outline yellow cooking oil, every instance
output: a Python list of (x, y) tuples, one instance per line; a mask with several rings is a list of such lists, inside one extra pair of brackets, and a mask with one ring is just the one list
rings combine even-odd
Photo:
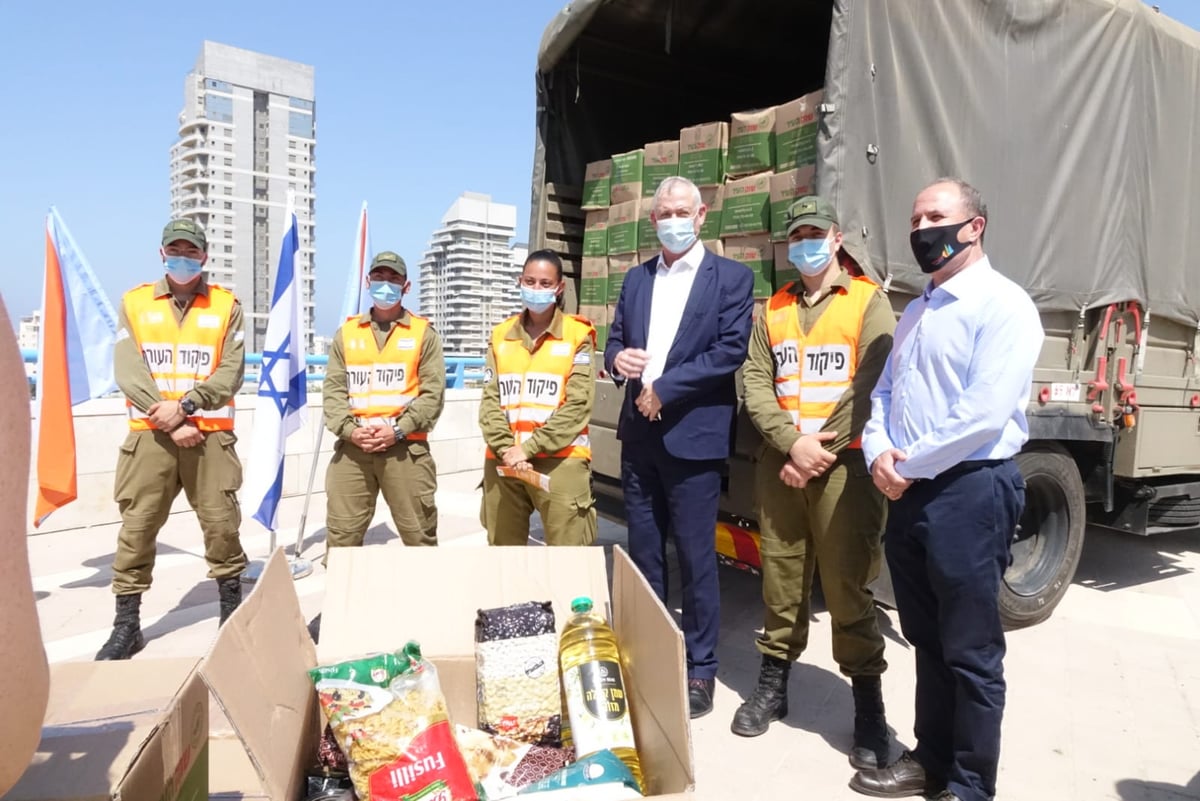
[(567, 622), (560, 640), (559, 658), (571, 736), (577, 759), (608, 748), (626, 764), (645, 793), (645, 784), (635, 742), (628, 700), (622, 672), (620, 652), (615, 633), (602, 617), (593, 611), (591, 598), (581, 597), (572, 601), (571, 608), (573, 615)]

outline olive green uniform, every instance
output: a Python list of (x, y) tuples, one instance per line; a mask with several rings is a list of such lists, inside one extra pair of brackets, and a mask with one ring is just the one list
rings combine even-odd
[[(875, 489), (860, 449), (847, 447), (860, 436), (870, 415), (870, 395), (890, 352), (895, 320), (885, 296), (878, 291), (867, 306), (861, 326), (855, 377), (821, 430), (837, 432), (837, 437), (822, 447), (837, 455), (837, 461), (822, 475), (809, 480), (804, 489), (789, 488), (778, 476), (799, 436), (790, 414), (779, 407), (774, 386), (775, 364), (763, 314), (754, 325), (743, 375), (746, 409), (765, 440), (756, 465), (756, 492), (760, 533), (765, 613), (764, 630), (757, 643), (762, 654), (795, 661), (807, 646), (811, 589), (815, 567), (820, 566), (822, 590), (833, 622), (833, 656), (847, 676), (880, 675), (886, 668), (883, 639), (878, 629), (869, 585), (879, 574), (886, 499)], [(827, 292), (813, 299), (805, 295), (801, 282), (794, 284), (801, 329), (806, 335), (830, 305), (834, 293), (848, 288), (852, 279), (844, 272)]]
[[(496, 459), (486, 459), (484, 468), (481, 522), (488, 531), (489, 545), (522, 545), (527, 544), (531, 514), (536, 509), (541, 517), (547, 545), (590, 545), (596, 538), (597, 523), (591, 484), (590, 460), (576, 457), (563, 458), (538, 455), (557, 452), (569, 446), (589, 424), (594, 400), (593, 342), (587, 338), (576, 350), (576, 359), (566, 382), (565, 402), (520, 446), (536, 471), (551, 476), (549, 493), (518, 479), (498, 476)], [(498, 458), (516, 441), (501, 404), (495, 355), (489, 347), (486, 359), (486, 378), (480, 405), (479, 422), (486, 444)], [(557, 311), (547, 330), (534, 342), (523, 325), (524, 316), (508, 329), (506, 339), (519, 340), (531, 354), (549, 339), (562, 340), (564, 327), (562, 311)]]
[[(242, 481), (242, 466), (236, 452), (236, 435), (231, 431), (207, 432), (201, 445), (180, 449), (167, 433), (157, 430), (131, 431), (120, 448), (115, 477), (114, 497), (123, 519), (113, 564), (113, 591), (118, 595), (141, 594), (151, 587), (157, 535), (168, 516), (174, 500), (182, 488), (201, 525), (210, 577), (218, 579), (240, 576), (248, 563), (239, 538), (241, 511), (236, 497)], [(243, 311), (235, 300), (219, 363), (210, 377), (185, 393), (202, 410), (217, 410), (227, 405), (244, 383)], [(119, 388), (133, 405), (144, 413), (162, 397), (134, 337), (122, 303), (120, 313), (121, 332), (114, 349), (114, 373)], [(155, 297), (171, 296), (171, 287), (164, 277), (154, 285)], [(172, 302), (172, 309), (180, 323), (190, 308)], [(209, 287), (202, 274), (194, 293), (207, 296)]]
[[(402, 439), (381, 453), (367, 453), (350, 441), (351, 434), (358, 424), (350, 409), (343, 340), (340, 327), (331, 343), (323, 390), (323, 410), (326, 427), (338, 437), (326, 475), (327, 511), (327, 548), (361, 546), (381, 492), (392, 514), (395, 527), (406, 546), (437, 546), (436, 465), (426, 441)], [(404, 435), (432, 430), (443, 410), (446, 376), (441, 339), (429, 324), (422, 340), (418, 366), (419, 393), (397, 418)], [(361, 323), (369, 322), (378, 347), (382, 350), (394, 326), (411, 326), (411, 315), (407, 310), (394, 322), (375, 322), (369, 310), (360, 317)]]

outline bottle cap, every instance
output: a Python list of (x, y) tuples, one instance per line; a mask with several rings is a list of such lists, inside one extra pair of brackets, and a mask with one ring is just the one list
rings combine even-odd
[(588, 597), (582, 596), (574, 599), (571, 603), (571, 608), (572, 612), (580, 614), (590, 612), (593, 607), (593, 601)]

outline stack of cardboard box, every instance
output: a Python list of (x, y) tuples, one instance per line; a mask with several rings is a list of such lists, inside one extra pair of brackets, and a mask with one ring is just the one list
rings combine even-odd
[(642, 148), (586, 165), (582, 208), (587, 211), (580, 313), (592, 320), (606, 336), (626, 271), (652, 258), (660, 246), (651, 217), (654, 193), (664, 178), (680, 174), (698, 185), (708, 214), (699, 236), (709, 250), (744, 263), (755, 272), (754, 296), (760, 302), (799, 275), (786, 257), (786, 212), (792, 201), (815, 190), (818, 127), (821, 90), (776, 107), (733, 114), (730, 120), (682, 128), (678, 140), (649, 143)]

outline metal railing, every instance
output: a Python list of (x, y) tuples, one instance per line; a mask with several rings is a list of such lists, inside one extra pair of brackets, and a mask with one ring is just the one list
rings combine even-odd
[[(458, 389), (466, 387), (468, 382), (482, 382), (483, 378), (485, 359), (477, 357), (445, 356), (447, 388)], [(328, 356), (324, 355), (306, 354), (306, 362), (308, 369), (308, 384), (321, 383), (324, 378), (324, 369), (328, 361)], [(245, 359), (247, 368), (262, 367), (262, 353), (247, 353)], [(33, 349), (21, 349), (22, 360), (27, 364), (37, 364), (37, 351)], [(245, 386), (258, 385), (258, 372), (248, 368), (245, 377)], [(31, 389), (36, 387), (37, 377), (32, 375), (28, 377)], [(248, 390), (244, 386), (243, 393)]]

